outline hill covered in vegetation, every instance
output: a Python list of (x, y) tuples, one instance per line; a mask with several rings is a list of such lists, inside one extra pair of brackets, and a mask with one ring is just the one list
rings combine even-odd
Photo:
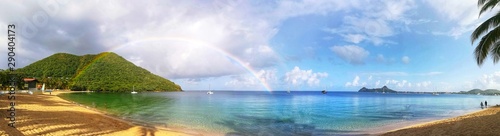
[(77, 90), (75, 91), (85, 90), (109, 92), (124, 92), (131, 91), (133, 87), (137, 91), (182, 91), (181, 87), (167, 79), (163, 78), (135, 65), (116, 54), (111, 52), (106, 52), (95, 55), (86, 55), (80, 56), (64, 53), (58, 53), (33, 63), (23, 68), (17, 70), (17, 72), (25, 77), (35, 77), (40, 81), (47, 84), (47, 88), (55, 88)]
[(461, 94), (474, 94), (489, 95), (500, 95), (500, 91), (496, 89), (488, 89), (484, 90), (478, 89), (473, 89), (469, 91), (462, 91), (458, 93)]
[(386, 86), (381, 87), (383, 88), (378, 88), (368, 89), (365, 87), (361, 88), (358, 92), (380, 92), (393, 93), (397, 93), (397, 91), (395, 91), (391, 89), (390, 89)]

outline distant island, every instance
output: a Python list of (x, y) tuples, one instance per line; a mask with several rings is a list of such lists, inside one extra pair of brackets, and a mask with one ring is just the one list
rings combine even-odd
[(358, 92), (375, 92), (390, 93), (397, 93), (397, 91), (395, 91), (391, 89), (390, 89), (386, 86), (381, 87), (383, 88), (377, 88), (369, 89), (365, 87), (361, 88)]
[[(180, 86), (169, 80), (154, 74), (143, 68), (139, 67), (120, 56), (112, 52), (105, 52), (97, 54), (89, 54), (81, 56), (65, 53), (57, 53), (16, 70), (16, 74), (20, 79), (25, 78), (33, 78), (37, 80), (39, 85), (42, 84), (46, 84), (46, 88), (55, 89), (69, 89), (75, 91), (84, 91), (86, 90), (102, 92), (130, 92), (133, 88), (137, 91), (182, 91)], [(21, 85), (26, 83), (21, 79), (20, 84), (20, 88), (26, 88)]]
[(488, 89), (484, 90), (478, 89), (473, 89), (469, 91), (461, 91), (457, 93), (460, 94), (472, 94), (487, 95), (500, 95), (500, 91), (496, 89)]

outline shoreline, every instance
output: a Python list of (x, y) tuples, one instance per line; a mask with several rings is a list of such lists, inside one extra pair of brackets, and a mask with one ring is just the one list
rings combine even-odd
[[(16, 128), (12, 128), (6, 125), (8, 123), (7, 112), (7, 107), (3, 105), (0, 109), (0, 117), (4, 118), (0, 120), (0, 135), (166, 135), (179, 136), (202, 135), (202, 134), (192, 131), (186, 131), (182, 129), (146, 125), (140, 124), (108, 114), (103, 111), (91, 108), (90, 107), (66, 100), (57, 95), (61, 93), (72, 93), (68, 91), (54, 91), (51, 96), (48, 93), (31, 95), (22, 93), (16, 93)], [(0, 104), (7, 106), (9, 101), (6, 99), (0, 99)]]
[(435, 122), (445, 120), (456, 118), (458, 117), (476, 113), (476, 112), (480, 112), (487, 109), (486, 107), (485, 109), (481, 109), (468, 111), (463, 113), (449, 116), (445, 117), (438, 117), (421, 119), (409, 120), (398, 121), (377, 127), (368, 129), (365, 132), (367, 133), (361, 133), (359, 134), (376, 135), (381, 135), (386, 133), (400, 130), (426, 124)]
[(497, 128), (500, 121), (500, 106), (490, 106), (490, 107), (482, 109), (478, 111), (471, 112), (466, 114), (454, 117), (429, 121), (401, 127), (380, 133), (370, 134), (371, 135), (395, 136), (398, 135), (496, 135), (500, 133), (500, 130)]
[[(186, 127), (177, 127), (174, 125), (157, 125), (125, 118), (109, 113), (105, 110), (99, 109), (69, 100), (64, 99), (58, 94), (67, 93), (79, 93), (61, 90), (53, 92), (51, 96), (48, 93), (35, 95), (30, 95), (22, 93), (15, 93), (19, 97), (16, 101), (17, 121), (16, 125), (17, 129), (7, 128), (7, 125), (0, 125), (0, 135), (10, 134), (11, 135), (173, 135), (177, 136), (192, 135), (226, 135), (222, 133), (193, 129)], [(473, 110), (447, 117), (441, 117), (424, 119), (408, 120), (402, 120), (377, 127), (363, 130), (358, 133), (347, 133), (344, 135), (464, 135), (462, 134), (474, 135), (478, 134), (485, 135), (499, 134), (500, 130), (495, 130), (495, 125), (497, 128), (500, 121), (500, 106), (491, 106), (484, 109)], [(0, 107), (0, 117), (4, 118), (0, 123), (6, 123), (7, 107)], [(0, 99), (0, 104), (7, 105), (8, 99)]]
[(77, 92), (64, 90), (64, 91), (57, 92), (55, 95), (59, 98), (74, 104), (77, 106), (81, 107), (97, 112), (101, 113), (104, 116), (115, 119), (134, 126), (139, 126), (150, 129), (156, 129), (174, 132), (183, 133), (190, 135), (206, 135), (215, 136), (219, 135), (222, 136), (226, 134), (222, 133), (219, 133), (210, 131), (206, 131), (197, 129), (192, 129), (185, 127), (181, 127), (174, 125), (156, 124), (143, 121), (136, 120), (129, 118), (121, 117), (105, 110), (106, 109), (100, 109), (83, 104), (70, 100), (65, 99), (57, 95), (67, 93), (85, 93), (94, 92), (92, 91), (79, 91)]

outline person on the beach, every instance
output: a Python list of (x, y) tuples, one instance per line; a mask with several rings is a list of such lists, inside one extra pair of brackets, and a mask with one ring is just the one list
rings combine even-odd
[(483, 102), (481, 100), (480, 106), (483, 107)]
[(485, 105), (487, 108), (487, 101), (485, 101)]

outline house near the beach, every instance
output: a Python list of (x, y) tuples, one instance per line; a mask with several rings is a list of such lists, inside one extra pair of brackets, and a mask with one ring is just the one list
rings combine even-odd
[(35, 78), (23, 78), (23, 80), (25, 83), (25, 88), (28, 88), (28, 90), (33, 90), (33, 91), (37, 90), (37, 84), (38, 80)]

